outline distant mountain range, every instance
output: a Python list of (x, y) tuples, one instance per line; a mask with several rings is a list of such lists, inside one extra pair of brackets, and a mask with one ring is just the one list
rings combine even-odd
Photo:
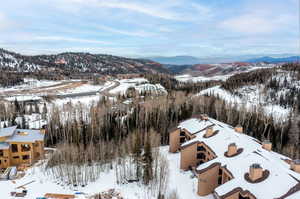
[[(185, 65), (184, 66), (188, 65), (203, 64), (211, 64), (222, 63), (243, 62), (257, 63), (261, 62), (272, 63), (290, 62), (294, 62), (300, 60), (300, 56), (287, 56), (283, 54), (284, 55), (278, 55), (275, 57), (269, 56), (257, 57), (251, 56), (244, 55), (246, 56), (218, 57), (214, 57), (200, 58), (192, 56), (182, 56), (160, 57), (150, 57), (146, 58), (162, 64), (169, 65), (168, 68), (170, 68), (170, 65), (175, 65), (173, 66), (177, 68), (181, 65)], [(279, 56), (281, 56), (280, 58), (276, 58)]]
[(274, 63), (291, 62), (295, 62), (300, 61), (300, 56), (293, 56), (289, 57), (277, 58), (267, 56), (265, 57), (255, 58), (246, 60), (246, 62), (254, 63), (263, 62), (270, 63)]
[(162, 64), (175, 65), (192, 65), (201, 63), (201, 60), (199, 58), (191, 56), (173, 56), (171, 57), (148, 57), (145, 59), (149, 59)]

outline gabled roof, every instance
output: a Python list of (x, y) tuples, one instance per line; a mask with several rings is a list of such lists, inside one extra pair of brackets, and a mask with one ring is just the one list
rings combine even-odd
[[(185, 125), (187, 124), (192, 127), (186, 127), (184, 128), (200, 129), (207, 125), (207, 123), (214, 124), (213, 129), (219, 132), (211, 137), (205, 138), (205, 132), (204, 130), (197, 133), (195, 138), (184, 143), (180, 146), (185, 147), (194, 142), (202, 142), (212, 149), (215, 153), (217, 157), (216, 158), (198, 166), (196, 170), (200, 172), (217, 163), (229, 170), (233, 176), (233, 179), (220, 186), (215, 189), (215, 191), (220, 197), (235, 190), (239, 190), (248, 191), (257, 198), (269, 199), (278, 198), (282, 196), (293, 187), (297, 185), (300, 181), (300, 175), (290, 169), (290, 165), (283, 159), (290, 159), (273, 151), (268, 151), (262, 148), (262, 146), (259, 141), (254, 138), (242, 133), (237, 133), (232, 126), (218, 121), (211, 118), (208, 121), (193, 119), (185, 121)], [(270, 173), (266, 179), (258, 183), (250, 183), (245, 179), (245, 175), (249, 170), (250, 166), (255, 163), (260, 164), (264, 170), (268, 170)], [(234, 143), (238, 146), (236, 147), (244, 149), (241, 153), (233, 157), (226, 157), (225, 153), (228, 149), (228, 145)]]
[(18, 126), (11, 126), (13, 127), (1, 128), (0, 131), (0, 137), (5, 137), (12, 136), (14, 133), (17, 127)]

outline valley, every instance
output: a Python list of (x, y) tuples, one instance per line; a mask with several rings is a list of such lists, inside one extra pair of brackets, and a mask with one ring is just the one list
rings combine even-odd
[[(0, 130), (12, 126), (24, 129), (41, 129), (45, 132), (45, 156), (29, 164), (21, 164), (27, 168), (19, 172), (9, 180), (0, 180), (0, 186), (6, 186), (5, 191), (0, 193), (1, 198), (7, 197), (14, 191), (20, 191), (18, 187), (30, 182), (25, 188), (28, 192), (24, 198), (29, 199), (54, 194), (63, 194), (82, 199), (96, 199), (99, 195), (120, 198), (141, 198), (156, 199), (161, 193), (167, 198), (195, 198), (214, 199), (214, 193), (203, 196), (197, 194), (198, 185), (197, 174), (191, 170), (186, 172), (180, 170), (181, 153), (169, 154), (170, 130), (181, 122), (205, 113), (211, 117), (232, 126), (240, 124), (244, 127), (246, 134), (260, 141), (269, 140), (274, 144), (272, 149), (294, 159), (299, 157), (298, 136), (295, 132), (297, 117), (300, 83), (298, 65), (283, 63), (238, 63), (216, 64), (197, 64), (174, 74), (167, 68), (156, 70), (155, 66), (142, 72), (122, 71), (104, 74), (103, 70), (90, 68), (75, 69), (66, 63), (55, 65), (30, 67), (31, 72), (19, 66), (21, 62), (11, 61), (22, 55), (12, 54), (13, 58), (6, 54), (2, 60), (11, 64), (4, 64), (4, 74), (12, 77), (10, 82), (0, 85)], [(40, 60), (41, 55), (33, 59)], [(100, 58), (107, 61), (107, 56)], [(70, 53), (64, 56), (74, 55)], [(32, 61), (35, 65), (38, 61)]]

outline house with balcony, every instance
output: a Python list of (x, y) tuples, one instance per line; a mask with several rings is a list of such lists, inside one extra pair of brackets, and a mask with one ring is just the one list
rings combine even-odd
[(21, 129), (17, 129), (17, 126), (12, 126), (14, 127), (2, 128), (0, 130), (0, 169), (5, 169), (12, 166), (18, 166), (23, 164), (30, 165), (36, 161), (44, 156), (44, 138), (45, 134), (43, 130), (35, 130)]
[(219, 121), (210, 118), (206, 115), (202, 115), (182, 122), (174, 129), (170, 130), (169, 140), (170, 144), (169, 148), (169, 152), (174, 153), (180, 153), (180, 167), (179, 169), (192, 172), (197, 178), (197, 194), (200, 196), (212, 195), (215, 199), (300, 199), (300, 161), (291, 159), (276, 152), (272, 151), (272, 144), (269, 140), (260, 141), (245, 134), (242, 126), (238, 125), (234, 127)]

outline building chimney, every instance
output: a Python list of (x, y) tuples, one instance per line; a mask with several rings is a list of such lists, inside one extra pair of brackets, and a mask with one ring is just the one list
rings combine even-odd
[(300, 159), (298, 159), (291, 162), (291, 169), (296, 172), (299, 173), (300, 173)]
[(235, 131), (239, 133), (243, 133), (243, 127), (241, 125), (237, 125), (234, 129)]
[(207, 128), (205, 133), (205, 137), (209, 137), (213, 135), (214, 131), (212, 126)]
[(270, 151), (272, 150), (272, 144), (269, 140), (265, 140), (264, 142), (263, 140), (262, 147), (264, 149)]
[(235, 143), (232, 143), (228, 145), (228, 148), (227, 155), (230, 157), (236, 154), (237, 152), (237, 147)]
[(202, 114), (201, 117), (201, 119), (207, 121), (208, 119), (208, 115), (206, 114)]
[(263, 177), (263, 171), (262, 167), (258, 164), (252, 164), (250, 167), (249, 176), (251, 181), (253, 181), (253, 182)]

